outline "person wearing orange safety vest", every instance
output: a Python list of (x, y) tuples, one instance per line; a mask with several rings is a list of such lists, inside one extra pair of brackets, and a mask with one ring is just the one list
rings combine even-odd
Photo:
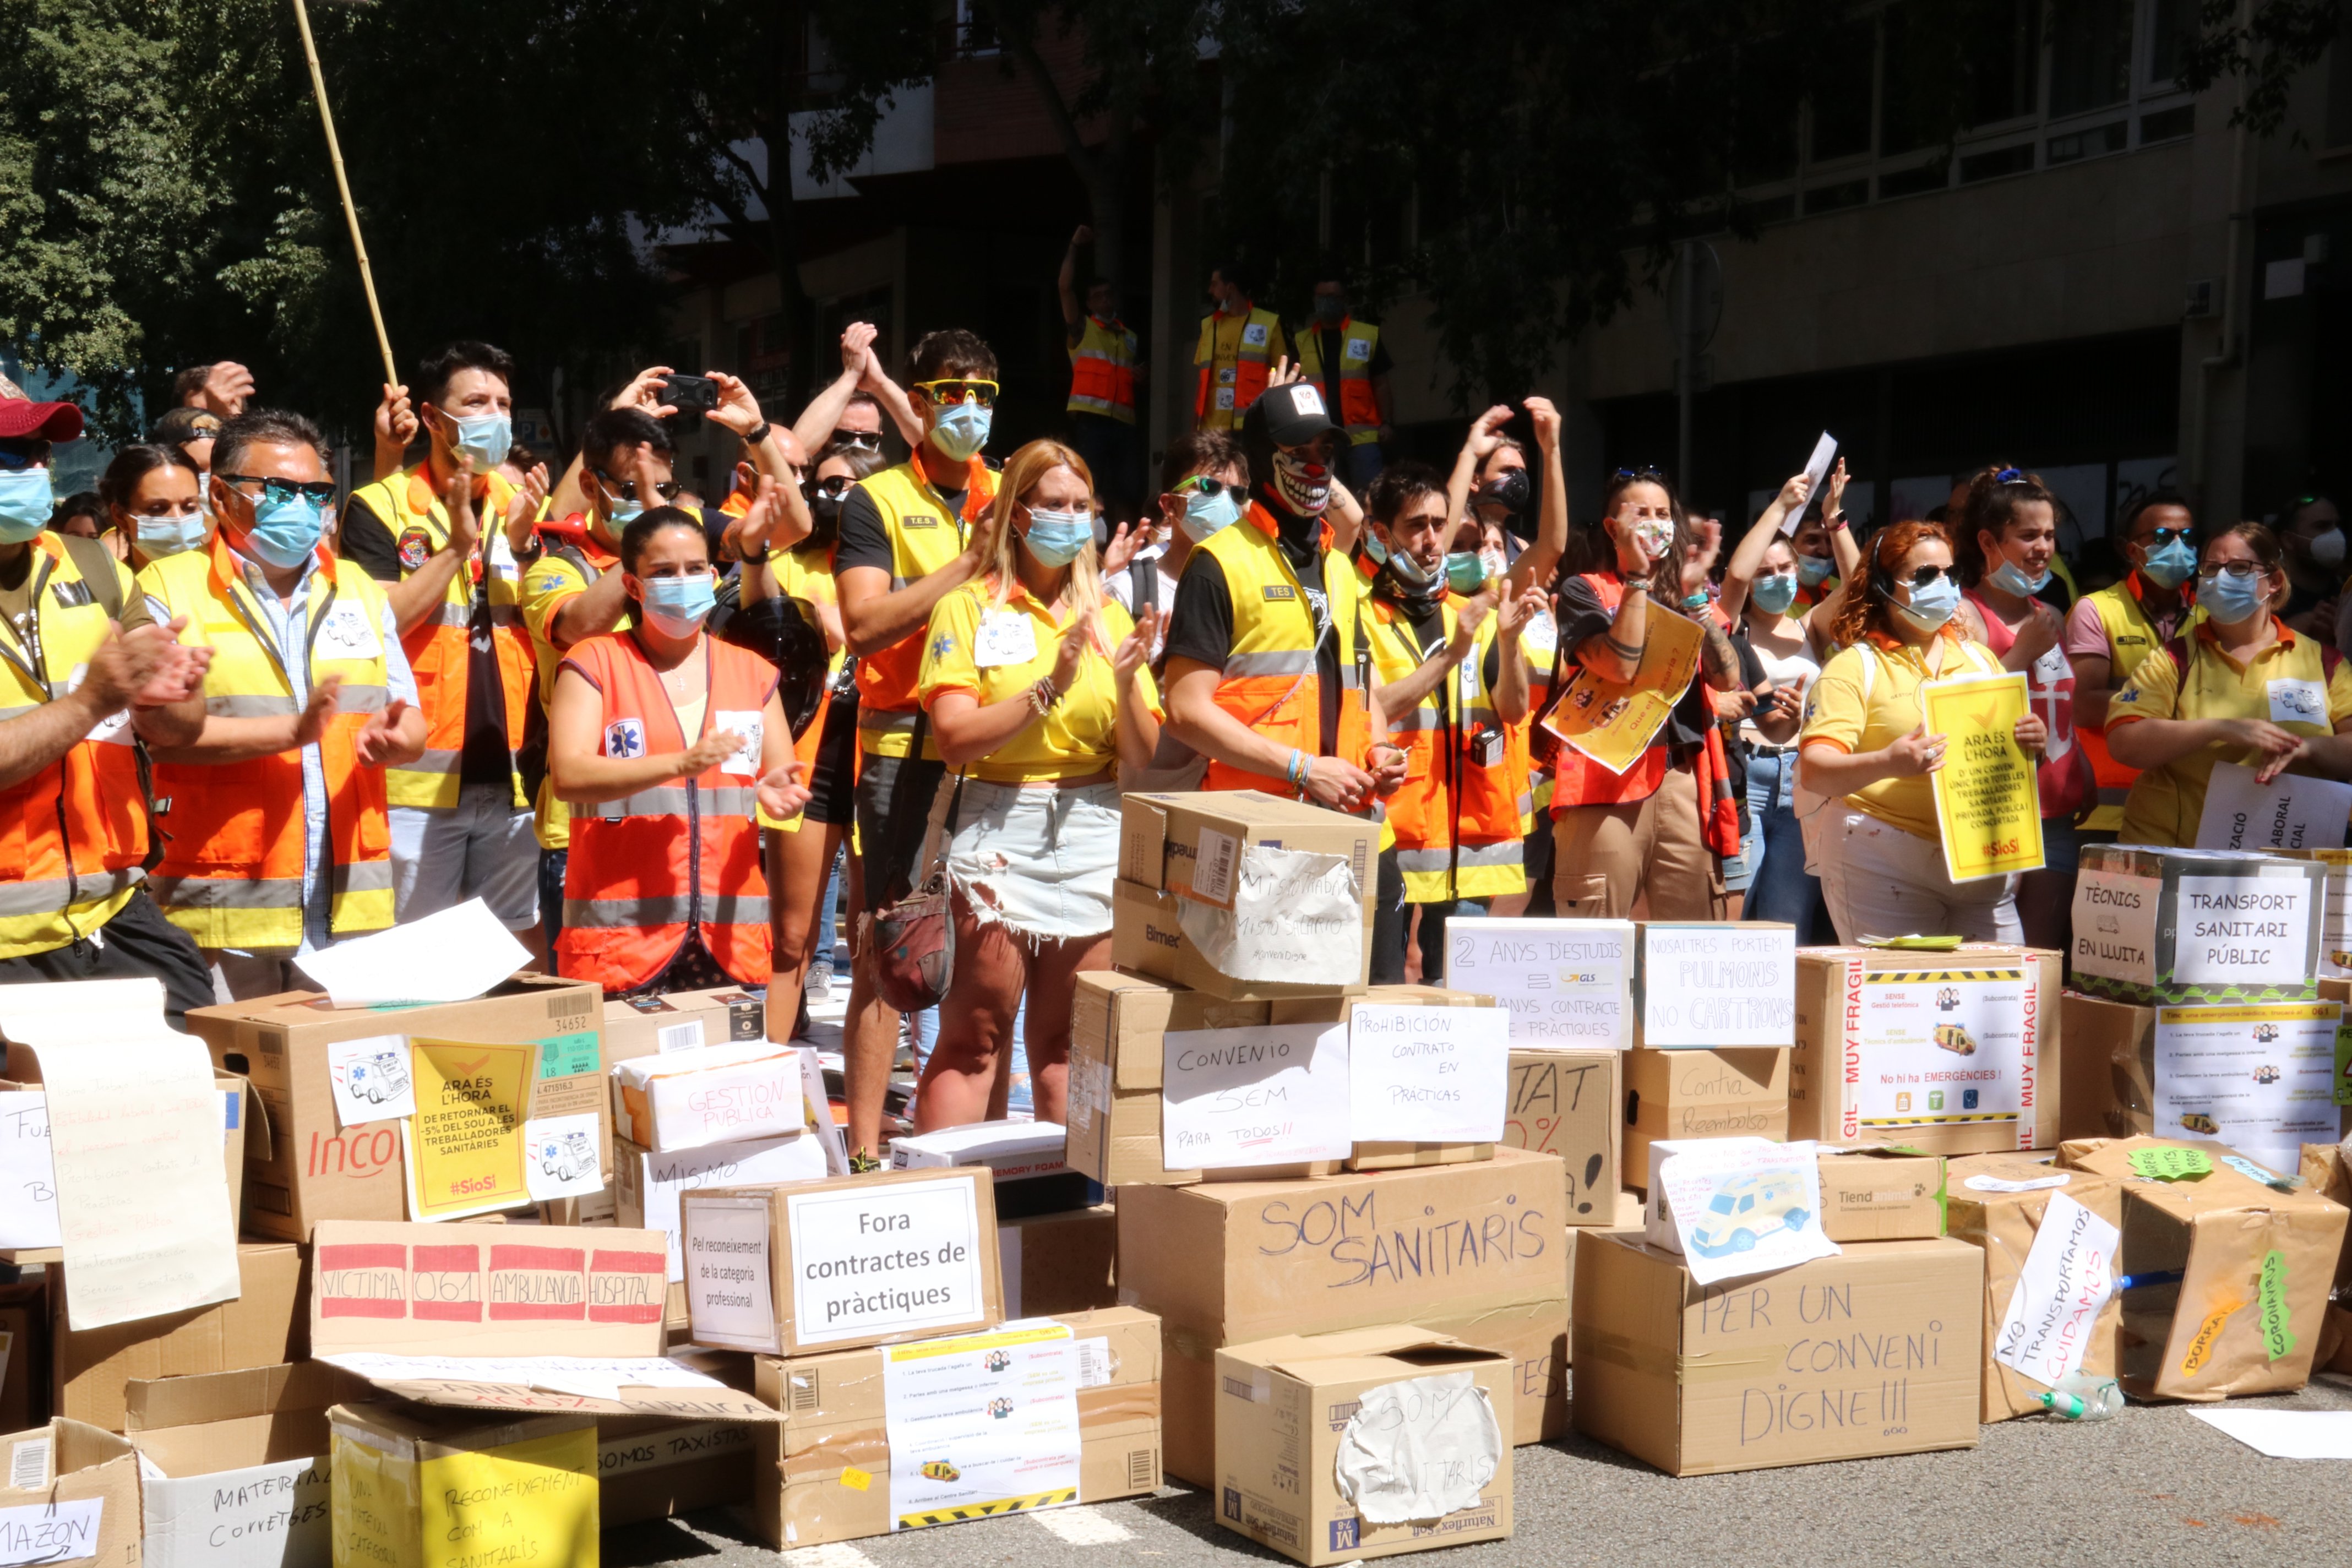
[(1196, 542), (1178, 586), (1163, 646), (1169, 722), (1182, 744), (1207, 759), (1202, 789), (1257, 789), (1353, 814), (1367, 813), (1403, 782), (1407, 753), (1390, 741), (1370, 689), (1377, 683), (1369, 653), (1357, 640), (1360, 578), (1345, 554), (1331, 548), (1329, 460), (1338, 431), (1313, 384), (1296, 381), (1268, 389), (1242, 426), (1253, 495), (1244, 515)]
[(572, 809), (560, 950), (565, 976), (596, 982), (613, 995), (649, 995), (734, 984), (763, 986), (771, 976), (771, 916), (756, 814), (789, 818), (808, 798), (777, 690), (778, 671), (763, 658), (705, 632), (717, 595), (704, 526), (693, 513), (671, 506), (645, 511), (623, 531), (618, 555), (633, 629), (585, 637), (564, 655), (550, 711), (549, 781)]
[(1212, 271), (1208, 291), (1215, 308), (1202, 321), (1194, 358), (1196, 370), (1195, 429), (1239, 429), (1247, 411), (1265, 391), (1276, 363), (1290, 353), (1282, 326), (1273, 311), (1256, 308), (1237, 281), (1231, 267), (1221, 267)]
[[(161, 624), (126, 571), (100, 542), (46, 531), (53, 507), (51, 446), (81, 436), (84, 416), (74, 403), (32, 403), (0, 378), (0, 816), (10, 827), (10, 853), (0, 860), (0, 984), (146, 976), (163, 984), (170, 1018), (216, 999), (195, 944), (163, 918), (140, 883), (154, 840), (137, 745), (184, 743), (201, 733), (205, 650), (177, 644), (181, 624)], [(164, 464), (186, 497), (194, 487), (187, 468)], [(156, 448), (128, 448), (158, 458)]]
[(2074, 672), (2074, 731), (2093, 766), (2098, 802), (2079, 826), (2084, 835), (2111, 837), (2123, 826), (2125, 803), (2138, 772), (2113, 757), (2105, 735), (2110, 702), (2128, 683), (2141, 661), (2202, 621), (2195, 602), (2196, 551), (2193, 519), (2186, 496), (2162, 489), (2137, 500), (2119, 518), (2116, 536), (2132, 570), (2122, 582), (2078, 598), (2068, 616), (2063, 647)]
[(1341, 479), (1356, 495), (1363, 495), (1383, 465), (1382, 444), (1394, 438), (1391, 383), (1391, 361), (1376, 323), (1353, 317), (1343, 283), (1330, 278), (1314, 285), (1314, 321), (1293, 333), (1302, 378), (1322, 387), (1327, 405), (1336, 410), (1349, 444), (1338, 454)]
[(1425, 464), (1407, 461), (1376, 479), (1367, 500), (1370, 531), (1356, 564), (1364, 580), (1360, 631), (1377, 677), (1380, 706), (1391, 735), (1407, 754), (1403, 783), (1385, 803), (1403, 902), (1377, 910), (1372, 972), (1376, 984), (1403, 982), (1412, 906), (1421, 906), (1422, 977), (1434, 981), (1444, 973), (1445, 924), (1453, 915), (1483, 913), (1491, 900), (1525, 891), (1518, 780), (1505, 728), (1528, 717), (1529, 683), (1519, 645), (1523, 629), (1546, 601), (1539, 588), (1515, 594), (1507, 580), (1489, 581), (1476, 552), (1448, 553), (1448, 503), (1443, 479)]
[(367, 573), (322, 544), (325, 503), (333, 496), (318, 429), (298, 415), (257, 410), (228, 421), (216, 443), (210, 483), (217, 527), (212, 544), (152, 562), (138, 580), (158, 616), (183, 616), (214, 653), (204, 682), (204, 729), (194, 743), (157, 749), (153, 790), (165, 847), (149, 884), (158, 906), (204, 950), (223, 1001), (303, 987), (292, 959), (395, 923), (385, 773), (423, 755), (427, 727), (386, 594)]
[(1073, 377), (1066, 407), (1074, 446), (1090, 470), (1097, 500), (1112, 523), (1133, 522), (1143, 503), (1143, 460), (1138, 422), (1137, 393), (1146, 374), (1137, 335), (1119, 319), (1118, 289), (1108, 279), (1097, 277), (1089, 283), (1082, 310), (1076, 286), (1078, 249), (1094, 240), (1090, 226), (1079, 226), (1063, 257), (1057, 284)]

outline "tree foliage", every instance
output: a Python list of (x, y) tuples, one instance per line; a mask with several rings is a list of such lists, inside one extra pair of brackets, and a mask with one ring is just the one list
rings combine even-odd
[(2320, 60), (2342, 27), (2342, 0), (2202, 0), (2198, 35), (2186, 53), (2179, 80), (2182, 87), (2199, 92), (2229, 77), (2243, 78), (2244, 99), (2232, 110), (2231, 124), (2246, 126), (2260, 135), (2272, 135), (2283, 125), (2294, 80)]

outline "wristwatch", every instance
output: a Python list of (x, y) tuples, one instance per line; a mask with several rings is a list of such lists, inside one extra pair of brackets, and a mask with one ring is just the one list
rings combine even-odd
[(763, 564), (768, 561), (771, 553), (769, 547), (763, 544), (756, 555), (741, 550), (739, 543), (739, 560), (745, 564)]

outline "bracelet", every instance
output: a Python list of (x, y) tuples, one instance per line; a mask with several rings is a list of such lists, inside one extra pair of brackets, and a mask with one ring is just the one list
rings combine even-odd
[(1028, 689), (1027, 696), (1038, 718), (1045, 717), (1053, 707), (1058, 702), (1060, 693), (1050, 678), (1040, 678)]
[(1833, 532), (1845, 531), (1849, 525), (1846, 515), (1841, 510), (1824, 521), (1827, 531)]
[(772, 427), (772, 423), (763, 417), (759, 426), (741, 438), (745, 444), (755, 447), (762, 443), (771, 433)]
[(764, 564), (769, 561), (771, 551), (764, 543), (756, 555), (741, 551), (739, 543), (739, 558), (741, 563), (747, 564)]
[(1286, 781), (1294, 788), (1303, 787), (1307, 767), (1304, 753), (1301, 750), (1294, 748), (1286, 765)]

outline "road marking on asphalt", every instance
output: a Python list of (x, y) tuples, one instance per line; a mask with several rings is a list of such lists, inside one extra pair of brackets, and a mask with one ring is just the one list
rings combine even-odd
[(782, 1561), (794, 1568), (876, 1568), (871, 1560), (855, 1547), (846, 1543), (835, 1542), (783, 1552)]
[(1115, 1521), (1093, 1510), (1085, 1508), (1059, 1508), (1035, 1511), (1028, 1516), (1042, 1527), (1066, 1542), (1073, 1545), (1094, 1546), (1113, 1544), (1131, 1539), (1131, 1532)]

